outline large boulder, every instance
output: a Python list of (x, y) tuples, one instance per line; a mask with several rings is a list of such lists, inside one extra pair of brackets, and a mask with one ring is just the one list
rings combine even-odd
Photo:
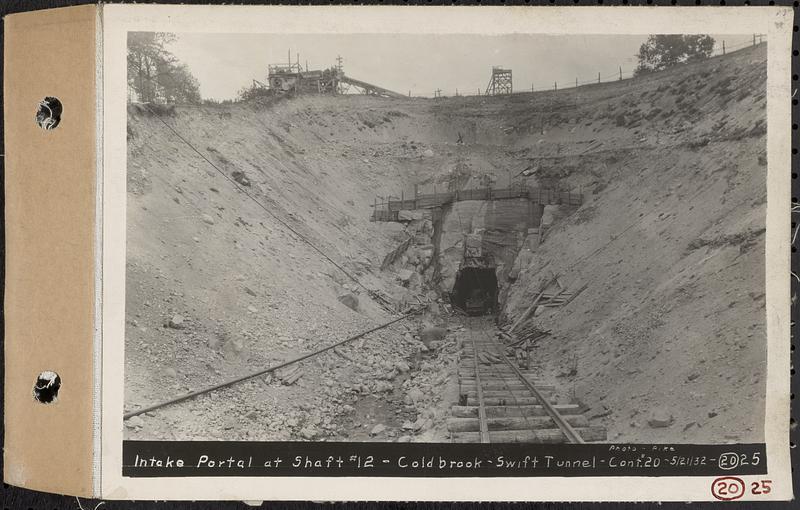
[(129, 428), (140, 428), (144, 426), (145, 424), (144, 420), (139, 416), (134, 416), (126, 421), (125, 425)]
[(379, 393), (388, 392), (393, 390), (393, 386), (390, 382), (383, 380), (376, 382), (375, 388), (374, 392)]
[(408, 282), (414, 273), (415, 272), (409, 269), (402, 269), (397, 272), (398, 278), (400, 281), (404, 282)]
[(675, 419), (667, 410), (663, 409), (657, 409), (651, 413), (651, 415), (647, 422), (651, 428), (665, 428), (670, 426), (674, 423)]
[(420, 401), (425, 397), (422, 391), (417, 388), (412, 388), (407, 392), (406, 399), (411, 403), (416, 403)]
[(440, 341), (444, 339), (447, 332), (446, 328), (435, 326), (426, 326), (421, 329), (419, 335), (422, 342), (428, 347), (430, 347), (430, 344), (435, 341)]
[(184, 317), (179, 314), (176, 314), (170, 318), (167, 322), (167, 327), (174, 329), (183, 329), (185, 326), (185, 321)]
[(306, 426), (301, 429), (299, 433), (302, 438), (307, 440), (311, 440), (315, 438), (319, 433), (315, 427), (311, 426)]
[(340, 302), (349, 308), (355, 311), (359, 311), (359, 300), (357, 296), (351, 292), (340, 295), (338, 299)]

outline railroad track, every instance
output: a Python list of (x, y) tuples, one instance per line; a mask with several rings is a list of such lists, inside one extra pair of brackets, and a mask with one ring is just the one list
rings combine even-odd
[(495, 443), (580, 443), (606, 440), (606, 428), (590, 426), (579, 405), (573, 404), (557, 404), (553, 397), (556, 387), (542, 383), (533, 371), (516, 367), (515, 360), (506, 355), (505, 346), (492, 335), (485, 318), (468, 318), (467, 323), (469, 338), (464, 341), (458, 370), (460, 402), (451, 408), (451, 415), (447, 423), (453, 442)]

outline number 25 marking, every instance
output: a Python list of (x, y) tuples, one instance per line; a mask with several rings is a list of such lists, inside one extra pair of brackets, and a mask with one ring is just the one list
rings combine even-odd
[(752, 494), (757, 495), (763, 495), (771, 493), (771, 486), (772, 480), (762, 480), (760, 481), (756, 481), (752, 482), (751, 486), (751, 490)]

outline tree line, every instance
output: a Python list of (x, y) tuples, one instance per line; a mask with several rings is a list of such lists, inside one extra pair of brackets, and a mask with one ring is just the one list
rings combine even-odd
[(151, 32), (130, 32), (128, 36), (127, 59), (128, 85), (136, 94), (140, 102), (180, 103), (197, 104), (201, 103), (201, 98), (198, 81), (191, 73), (186, 65), (178, 60), (166, 47), (176, 39), (174, 34)]
[(712, 55), (715, 41), (710, 35), (695, 35), (671, 34), (669, 35), (650, 35), (646, 41), (641, 45), (637, 55), (638, 63), (633, 76), (638, 76), (667, 69), (676, 65), (702, 60)]
[[(203, 99), (200, 93), (198, 80), (193, 76), (186, 64), (179, 61), (166, 47), (177, 39), (175, 34), (155, 32), (130, 32), (128, 36), (127, 57), (128, 86), (136, 95), (136, 99), (141, 102), (180, 104), (229, 104), (234, 100), (217, 101), (213, 99)], [(243, 87), (239, 90), (235, 101), (245, 101), (268, 95), (268, 90), (254, 83), (253, 85)]]

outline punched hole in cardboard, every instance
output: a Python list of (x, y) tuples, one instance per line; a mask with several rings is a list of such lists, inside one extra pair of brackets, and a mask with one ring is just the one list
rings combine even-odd
[(33, 389), (33, 395), (35, 400), (43, 404), (50, 404), (56, 402), (61, 384), (61, 378), (56, 372), (50, 371), (43, 371), (38, 376)]
[(39, 103), (36, 115), (36, 122), (43, 130), (50, 130), (54, 129), (59, 125), (63, 111), (63, 107), (61, 102), (57, 97), (47, 96), (41, 101)]

